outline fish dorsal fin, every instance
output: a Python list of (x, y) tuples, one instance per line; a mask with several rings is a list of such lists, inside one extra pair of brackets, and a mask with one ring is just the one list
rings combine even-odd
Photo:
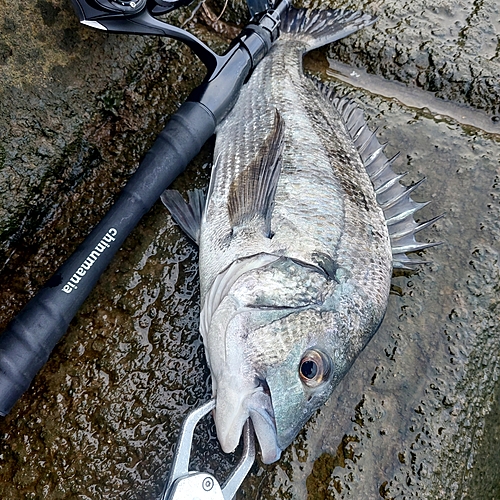
[(230, 186), (228, 196), (228, 212), (230, 224), (233, 230), (241, 226), (249, 226), (256, 222), (262, 226), (264, 236), (272, 238), (271, 225), (271, 218), (275, 195), (281, 168), (284, 139), (284, 120), (276, 109), (274, 123), (271, 131), (267, 136), (253, 160), (235, 177)]
[(282, 35), (290, 34), (293, 41), (305, 44), (304, 51), (309, 51), (314, 49), (341, 39), (355, 32), (372, 24), (376, 21), (376, 17), (356, 11), (350, 11), (343, 9), (311, 9), (297, 8), (290, 6), (283, 15), (280, 28)]
[(416, 233), (437, 221), (441, 216), (419, 224), (414, 219), (414, 213), (428, 204), (414, 201), (410, 195), (425, 179), (409, 187), (405, 187), (399, 181), (405, 174), (399, 175), (394, 172), (391, 166), (400, 153), (389, 159), (384, 155), (385, 144), (381, 145), (376, 136), (376, 131), (371, 132), (364, 118), (363, 112), (354, 101), (346, 97), (339, 98), (334, 95), (333, 90), (320, 82), (316, 82), (320, 91), (336, 108), (344, 122), (345, 126), (357, 149), (375, 190), (377, 202), (383, 210), (391, 242), (393, 258), (393, 268), (412, 269), (413, 266), (424, 262), (407, 258), (406, 253), (422, 250), (440, 243), (419, 243), (415, 238)]
[(199, 245), (199, 238), (202, 215), (205, 207), (205, 195), (203, 189), (196, 189), (188, 192), (188, 204), (177, 190), (166, 190), (161, 194), (161, 199), (164, 204), (169, 210), (174, 220), (192, 241)]

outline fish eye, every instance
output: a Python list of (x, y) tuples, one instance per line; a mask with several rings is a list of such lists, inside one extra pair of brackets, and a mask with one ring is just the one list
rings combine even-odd
[(316, 387), (328, 379), (331, 369), (331, 359), (324, 353), (317, 349), (310, 349), (305, 352), (300, 362), (299, 369), (299, 376), (303, 384), (311, 388)]

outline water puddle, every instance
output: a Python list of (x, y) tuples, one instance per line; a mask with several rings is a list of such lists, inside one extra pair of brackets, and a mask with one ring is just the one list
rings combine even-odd
[(401, 105), (430, 114), (436, 120), (447, 120), (469, 128), (500, 136), (500, 116), (491, 117), (485, 113), (479, 110), (435, 97), (434, 93), (409, 87), (403, 83), (387, 80), (381, 77), (367, 73), (365, 70), (353, 67), (329, 58), (329, 68), (326, 74), (348, 85), (374, 95), (397, 101)]

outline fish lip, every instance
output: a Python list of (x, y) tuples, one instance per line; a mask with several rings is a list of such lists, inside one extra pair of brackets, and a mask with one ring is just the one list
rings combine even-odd
[[(226, 414), (218, 415), (217, 404), (215, 410), (215, 419), (218, 437), (223, 450), (228, 453), (232, 453), (238, 444), (245, 423), (248, 418), (252, 421), (255, 434), (259, 444), (262, 463), (269, 464), (275, 462), (280, 458), (282, 450), (278, 443), (277, 428), (269, 389), (266, 390), (267, 385), (264, 381), (255, 386), (239, 399), (237, 406), (233, 406), (232, 417)], [(215, 398), (218, 399), (218, 393)]]
[(277, 429), (271, 395), (266, 382), (263, 380), (259, 387), (262, 390), (255, 391), (250, 399), (247, 407), (260, 448), (261, 452), (261, 457), (264, 464), (269, 464), (279, 460), (282, 450), (278, 443), (278, 438)]

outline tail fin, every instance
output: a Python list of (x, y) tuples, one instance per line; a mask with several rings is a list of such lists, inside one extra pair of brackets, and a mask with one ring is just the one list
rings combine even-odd
[(304, 52), (306, 52), (341, 39), (355, 32), (372, 24), (376, 21), (376, 17), (360, 12), (348, 11), (343, 9), (327, 10), (322, 10), (298, 9), (291, 6), (284, 13), (281, 24), (281, 28), (282, 38), (297, 42), (301, 42), (305, 45)]

